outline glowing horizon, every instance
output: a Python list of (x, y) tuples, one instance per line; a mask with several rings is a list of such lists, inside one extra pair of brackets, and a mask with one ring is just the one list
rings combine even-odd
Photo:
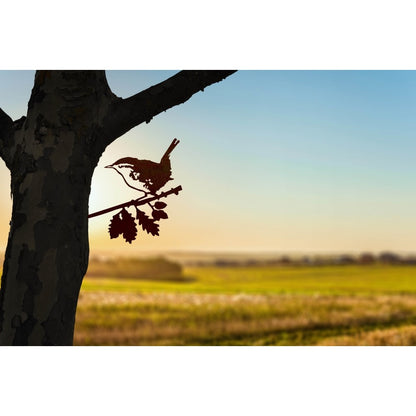
[[(136, 193), (123, 184), (119, 176), (103, 167), (126, 155), (157, 161), (175, 136), (181, 141), (171, 156), (174, 181), (168, 182), (165, 189), (182, 184), (183, 193), (167, 198), (169, 219), (161, 222), (159, 238), (140, 232), (131, 246), (121, 238), (111, 240), (107, 232), (111, 214), (90, 219), (90, 252), (101, 250), (123, 250), (127, 252), (180, 250), (298, 252), (378, 252), (382, 251), (413, 252), (416, 247), (416, 198), (413, 188), (416, 178), (416, 169), (413, 159), (415, 148), (416, 71), (240, 71), (225, 80), (197, 94), (186, 103), (168, 110), (150, 121), (133, 129), (107, 148), (94, 173), (90, 201), (90, 213), (132, 199)], [(15, 119), (24, 116), (33, 81), (34, 71), (0, 71), (0, 106)], [(108, 81), (114, 92), (124, 98), (171, 76), (175, 71), (108, 71)], [(11, 207), (8, 172), (3, 163), (0, 170), (0, 185), (4, 193), (0, 203), (0, 245), (6, 244)]]

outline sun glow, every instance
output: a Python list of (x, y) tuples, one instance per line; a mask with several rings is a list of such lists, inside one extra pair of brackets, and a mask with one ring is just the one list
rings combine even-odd
[[(124, 184), (122, 178), (106, 166), (123, 157), (131, 157), (158, 161), (175, 136), (180, 142), (171, 157), (173, 179), (163, 189), (181, 185), (184, 191), (167, 199), (169, 219), (161, 223), (159, 238), (140, 232), (131, 246), (121, 238), (111, 239), (107, 232), (112, 213), (89, 219), (90, 248), (129, 251), (184, 249), (206, 250), (353, 251), (378, 251), (382, 250), (411, 251), (416, 247), (416, 195), (413, 190), (416, 179), (416, 169), (414, 164), (416, 119), (412, 116), (416, 110), (416, 71), (241, 71), (197, 94), (184, 104), (172, 108), (130, 131), (107, 148), (94, 172), (89, 203), (90, 213), (137, 198), (138, 193)], [(162, 80), (168, 74), (151, 71), (108, 71), (108, 80), (116, 95), (125, 97)], [(21, 97), (19, 109), (14, 101), (1, 107), (17, 118), (25, 114), (30, 88), (23, 94), (16, 89), (25, 84), (8, 80), (19, 75), (16, 71), (0, 74), (1, 97)], [(4, 196), (0, 200), (0, 237), (6, 246), (11, 208), (9, 173), (2, 163), (0, 169), (0, 184)]]

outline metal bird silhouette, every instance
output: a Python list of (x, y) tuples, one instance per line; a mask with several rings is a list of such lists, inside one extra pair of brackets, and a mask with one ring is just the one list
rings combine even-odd
[(128, 157), (122, 158), (110, 165), (106, 166), (106, 168), (111, 168), (121, 175), (126, 184), (130, 187), (139, 191), (147, 193), (147, 192), (135, 186), (137, 182), (143, 183), (145, 188), (149, 190), (151, 194), (155, 195), (157, 191), (163, 187), (167, 182), (173, 179), (171, 176), (172, 172), (171, 169), (170, 154), (180, 141), (175, 138), (166, 151), (159, 162), (155, 162), (148, 160), (141, 160), (136, 158)]

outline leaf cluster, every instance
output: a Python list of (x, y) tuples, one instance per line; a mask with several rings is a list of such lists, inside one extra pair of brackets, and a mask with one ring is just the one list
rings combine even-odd
[(162, 219), (167, 219), (168, 217), (167, 213), (163, 210), (167, 205), (165, 202), (157, 201), (152, 208), (152, 212), (151, 217), (141, 210), (136, 205), (136, 214), (135, 218), (124, 208), (119, 212), (113, 216), (110, 222), (109, 229), (110, 238), (116, 238), (122, 235), (126, 242), (130, 243), (136, 239), (137, 233), (136, 219), (141, 228), (149, 234), (155, 236), (159, 236), (159, 225), (157, 222)]

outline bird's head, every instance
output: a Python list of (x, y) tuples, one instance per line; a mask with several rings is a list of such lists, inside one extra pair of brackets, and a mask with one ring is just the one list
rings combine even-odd
[(112, 164), (110, 165), (105, 166), (105, 168), (111, 168), (115, 170), (124, 176), (128, 177), (134, 170), (134, 162), (133, 158), (126, 157), (118, 160)]
[(118, 160), (112, 164), (104, 167), (113, 169), (119, 174), (120, 174), (127, 186), (139, 191), (144, 192), (144, 190), (136, 187), (134, 183), (140, 180), (140, 174), (137, 170), (137, 159), (133, 158), (126, 157)]

